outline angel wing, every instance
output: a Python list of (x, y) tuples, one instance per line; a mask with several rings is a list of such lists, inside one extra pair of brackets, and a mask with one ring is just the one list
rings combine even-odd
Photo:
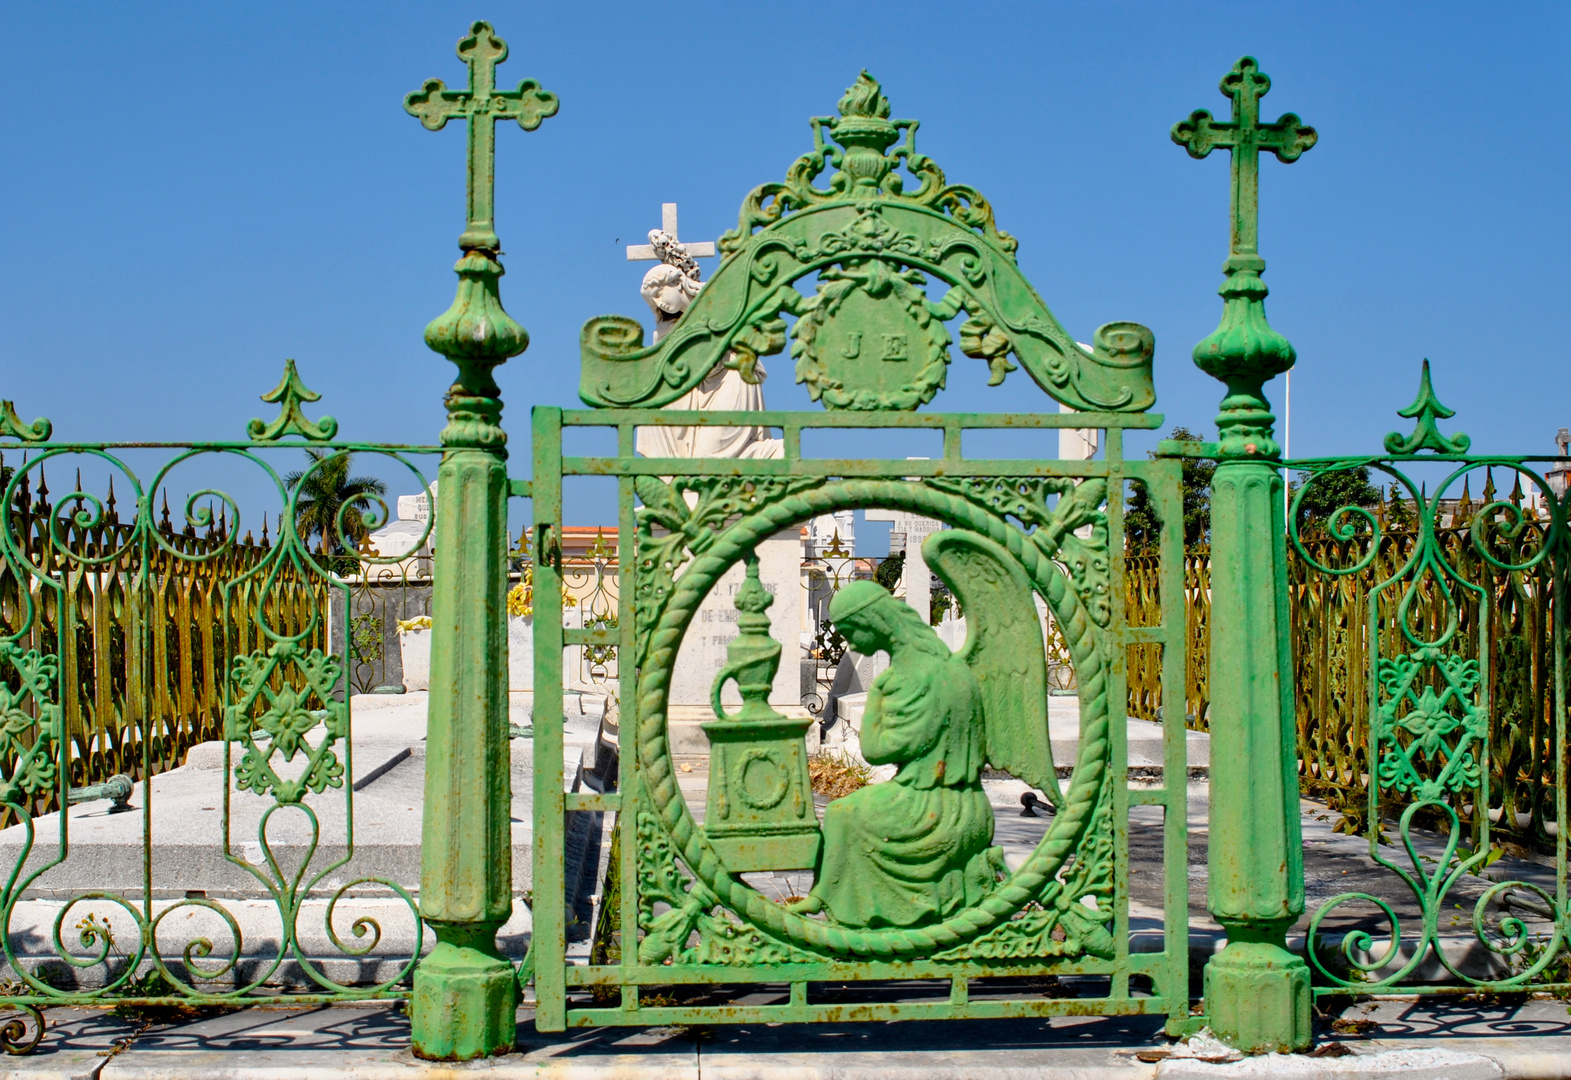
[(977, 676), (983, 699), (986, 761), (1037, 788), (1057, 807), (1062, 799), (1049, 738), (1044, 642), (1030, 583), (1023, 570), (1001, 545), (978, 533), (960, 528), (935, 532), (921, 545), (923, 558), (958, 598), (967, 618), (967, 639), (959, 654)]

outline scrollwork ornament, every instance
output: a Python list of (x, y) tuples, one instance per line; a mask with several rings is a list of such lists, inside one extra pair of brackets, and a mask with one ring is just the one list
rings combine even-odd
[[(238, 787), (262, 795), (272, 791), (280, 803), (299, 803), (308, 791), (319, 793), (329, 787), (342, 787), (344, 769), (332, 749), (334, 742), (348, 735), (348, 707), (333, 696), (343, 676), (343, 659), (314, 647), (308, 650), (291, 641), (278, 641), (266, 650), (235, 657), (231, 676), (237, 689), (236, 700), (226, 711), (226, 737), (243, 745), (246, 751), (236, 772)], [(289, 762), (301, 751), (307, 755), (307, 768), (301, 776), (290, 781), (280, 777), (270, 764), (274, 752)], [(265, 751), (252, 736), (259, 729), (272, 737)], [(314, 746), (305, 736), (320, 725), (324, 734)], [(324, 707), (313, 710), (306, 707), (314, 697)], [(299, 678), (305, 686), (293, 685), (291, 675)], [(257, 705), (263, 705), (261, 716), (254, 716)], [(273, 685), (275, 674), (281, 676), (280, 685)]]
[[(778, 348), (779, 334), (756, 334), (760, 321), (795, 316), (796, 375), (814, 400), (831, 409), (912, 410), (928, 403), (945, 384), (951, 338), (947, 322), (963, 309), (971, 317), (961, 329), (961, 350), (988, 363), (990, 386), (1020, 367), (1053, 398), (1080, 411), (1144, 412), (1156, 401), (1151, 373), (1152, 334), (1135, 323), (1112, 323), (1097, 331), (1093, 349), (1080, 348), (1020, 273), (1013, 239), (997, 229), (992, 208), (973, 188), (946, 183), (941, 169), (914, 148), (915, 121), (890, 120), (887, 98), (866, 73), (840, 102), (840, 116), (813, 119), (814, 148), (791, 167), (784, 182), (761, 185), (745, 199), (737, 228), (720, 239), (722, 265), (694, 303), (658, 344), (646, 346), (642, 328), (629, 319), (609, 315), (589, 321), (582, 331), (580, 397), (595, 407), (664, 407), (689, 391), (734, 350), (740, 358)], [(951, 287), (941, 301), (927, 298), (927, 283), (936, 279)], [(816, 294), (804, 298), (796, 286), (815, 274)], [(901, 165), (918, 182), (903, 180)]]
[[(879, 197), (926, 208), (951, 216), (1012, 258), (1019, 243), (997, 227), (992, 207), (975, 189), (962, 185), (947, 185), (942, 169), (915, 148), (916, 120), (891, 120), (891, 106), (879, 83), (864, 70), (839, 101), (838, 116), (813, 119), (815, 147), (790, 167), (785, 182), (760, 185), (745, 200), (737, 228), (722, 236), (719, 250), (728, 257), (742, 247), (755, 230), (774, 223), (787, 213), (842, 199)], [(906, 191), (904, 181), (897, 171), (902, 163), (920, 182), (914, 191)], [(813, 184), (828, 169), (835, 169), (824, 189)], [(841, 145), (826, 143), (825, 135)]]
[[(31, 1053), (40, 1043), (45, 1031), (45, 1020), (41, 1009), (34, 1005), (0, 1001), (0, 1012), (11, 1010), (24, 1014), (24, 1016), (9, 1016), (0, 1021), (0, 1049), (10, 1055), (19, 1056)], [(29, 1025), (30, 1020), (32, 1033), (28, 1035)]]
[[(1477, 789), (1482, 782), (1481, 764), (1474, 747), (1481, 751), (1488, 745), (1488, 716), (1474, 701), (1482, 678), (1478, 660), (1450, 654), (1432, 647), (1377, 660), (1376, 675), (1383, 699), (1377, 714), (1376, 731), (1381, 749), (1378, 766), (1382, 786), (1414, 794), (1425, 800), (1435, 800), (1447, 794)], [(1433, 762), (1445, 758), (1439, 774), (1428, 778), (1415, 765), (1415, 755)], [(1440, 676), (1442, 689), (1438, 695), (1426, 677), (1432, 672)]]
[(46, 418), (36, 418), (30, 425), (21, 420), (12, 400), (0, 400), (0, 437), (10, 437), (26, 443), (46, 442), (52, 434), (52, 423)]
[(0, 660), (14, 672), (19, 685), (13, 690), (8, 680), (0, 683), (0, 759), (13, 761), (9, 775), (0, 775), (0, 805), (23, 806), (33, 797), (51, 789), (57, 780), (55, 753), (61, 734), (61, 710), (54, 691), (59, 677), (59, 656), (23, 649), (13, 641), (0, 640)]
[[(1421, 928), (1416, 941), (1405, 943), (1402, 924), (1390, 902), (1365, 892), (1350, 892), (1331, 897), (1312, 914), (1306, 938), (1306, 958), (1332, 984), (1374, 994), (1398, 988), (1432, 956), (1457, 982), (1500, 990), (1521, 988), (1547, 968), (1564, 951), (1566, 914), (1557, 901), (1539, 886), (1517, 880), (1492, 883), (1473, 903), (1470, 926), (1478, 944), (1516, 969), (1505, 979), (1482, 977), (1463, 970), (1441, 945), (1438, 923), (1452, 889), (1465, 875), (1479, 873), (1490, 853), (1482, 846), (1471, 852), (1460, 851), (1461, 820), (1449, 803), (1419, 799), (1405, 808), (1397, 825), (1410, 870), (1388, 859), (1379, 845), (1371, 844), (1371, 857), (1382, 867), (1395, 874), (1415, 900), (1421, 914)], [(1376, 948), (1376, 935), (1360, 928), (1348, 931), (1336, 946), (1323, 941), (1321, 926), (1334, 911), (1354, 903), (1368, 904), (1378, 909), (1388, 928), (1383, 948)], [(1525, 920), (1506, 914), (1491, 931), (1487, 913), (1509, 889), (1532, 894), (1550, 926), (1547, 936), (1535, 942)], [(1412, 842), (1413, 820), (1418, 813), (1439, 815), (1446, 846), (1438, 859), (1422, 857)], [(1334, 957), (1344, 970), (1334, 970), (1327, 962)]]

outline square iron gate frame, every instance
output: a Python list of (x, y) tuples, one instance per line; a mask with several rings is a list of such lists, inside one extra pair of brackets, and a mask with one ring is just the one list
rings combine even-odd
[[(1123, 430), (1159, 428), (1161, 414), (1041, 413), (686, 412), (668, 409), (572, 410), (537, 405), (531, 414), (534, 458), (532, 483), (536, 583), (532, 938), (530, 962), (536, 992), (536, 1029), (546, 1032), (589, 1026), (1165, 1014), (1167, 1030), (1175, 1034), (1198, 1026), (1190, 1011), (1186, 728), (1164, 726), (1162, 786), (1131, 789), (1127, 776), (1126, 668), (1130, 645), (1159, 644), (1164, 700), (1182, 701), (1186, 665), (1180, 463), (1174, 459), (1124, 460)], [(1108, 486), (1110, 618), (1106, 634), (1110, 701), (1115, 703), (1109, 749), (1113, 801), (1114, 959), (847, 961), (759, 966), (642, 964), (630, 948), (615, 965), (570, 965), (566, 955), (566, 885), (561, 852), (568, 812), (635, 812), (644, 797), (637, 742), (636, 669), (621, 665), (620, 789), (603, 793), (565, 791), (563, 756), (563, 648), (574, 645), (616, 646), (623, 657), (635, 655), (634, 595), (636, 544), (618, 542), (618, 621), (609, 628), (563, 628), (559, 550), (564, 478), (606, 476), (617, 481), (619, 537), (636, 537), (634, 480), (642, 475), (874, 478), (892, 479), (1021, 477), (1104, 478)], [(1163, 950), (1130, 953), (1128, 815), (1134, 804), (1163, 807)], [(1161, 623), (1129, 627), (1124, 606), (1123, 510), (1125, 483), (1144, 481), (1161, 524), (1159, 551)], [(749, 460), (640, 458), (634, 452), (638, 426), (755, 426), (781, 431), (783, 458)], [(1106, 431), (1103, 458), (1090, 461), (967, 459), (960, 453), (963, 431), (1052, 430), (1093, 427)], [(802, 431), (828, 429), (915, 429), (941, 432), (943, 457), (932, 459), (843, 459), (802, 457)], [(1106, 975), (1109, 989), (1104, 997), (970, 1000), (969, 981), (980, 976)], [(689, 1006), (639, 1003), (641, 986), (788, 984), (790, 1000), (785, 1004)], [(809, 983), (948, 979), (948, 999), (921, 1002), (810, 1003)], [(621, 936), (626, 943), (638, 938), (636, 847), (630, 835), (620, 846)], [(610, 428), (617, 434), (617, 457), (563, 455), (563, 432), (570, 428)], [(581, 1008), (568, 994), (593, 987), (620, 990), (619, 1005)], [(1130, 978), (1150, 979), (1149, 996), (1132, 996)]]

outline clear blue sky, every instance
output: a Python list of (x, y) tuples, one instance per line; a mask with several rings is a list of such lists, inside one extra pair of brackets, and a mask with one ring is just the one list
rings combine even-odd
[[(1227, 155), (1194, 162), (1168, 140), (1169, 126), (1199, 106), (1227, 115), (1216, 81), (1242, 53), (1254, 53), (1275, 82), (1263, 112), (1297, 111), (1321, 139), (1297, 164), (1262, 163), (1262, 242), (1272, 323), (1296, 344), (1292, 447), (1295, 455), (1374, 451), (1415, 391), (1420, 359), (1432, 358), (1437, 389), (1481, 452), (1545, 453), (1571, 414), (1566, 375), (1569, 4), (1350, 3), (456, 4), (441, 3), (49, 4), (10, 0), (0, 12), (0, 60), (11, 88), (0, 122), (5, 159), (0, 244), (0, 390), (26, 417), (51, 416), (60, 439), (237, 438), (290, 356), (351, 440), (434, 441), (451, 366), (422, 345), (421, 327), (450, 303), (463, 205), (463, 126), (432, 134), (401, 109), (402, 96), (429, 77), (464, 83), (453, 46), (473, 18), (489, 18), (513, 51), (499, 81), (535, 77), (561, 97), (561, 112), (534, 133), (499, 126), (497, 224), (508, 256), (503, 298), (534, 344), (499, 372), (515, 449), (524, 449), (531, 404), (576, 405), (578, 330), (587, 317), (612, 311), (648, 318), (622, 248), (656, 225), (661, 201), (678, 201), (685, 239), (712, 238), (733, 224), (741, 198), (812, 145), (807, 118), (827, 113), (863, 66), (881, 80), (898, 116), (921, 119), (918, 145), (958, 181), (979, 187), (1019, 242), (1021, 265), (1066, 328), (1084, 341), (1101, 322), (1130, 318), (1154, 328), (1160, 412), (1210, 435), (1221, 387), (1192, 367), (1190, 347), (1216, 325), (1226, 235)], [(983, 391), (983, 364), (957, 355), (945, 408), (1027, 408), (1037, 392), (1021, 371), (1003, 395)], [(806, 404), (780, 356), (765, 390), (775, 408)]]

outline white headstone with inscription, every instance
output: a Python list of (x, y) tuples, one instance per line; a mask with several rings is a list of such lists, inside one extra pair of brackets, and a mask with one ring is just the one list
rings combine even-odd
[(905, 557), (902, 581), (904, 599), (926, 620), (930, 619), (931, 599), (930, 571), (922, 555), (921, 546), (928, 536), (944, 527), (942, 523), (934, 519), (912, 514), (902, 510), (875, 509), (865, 511), (866, 521), (891, 521), (891, 552), (897, 551), (902, 544)]

